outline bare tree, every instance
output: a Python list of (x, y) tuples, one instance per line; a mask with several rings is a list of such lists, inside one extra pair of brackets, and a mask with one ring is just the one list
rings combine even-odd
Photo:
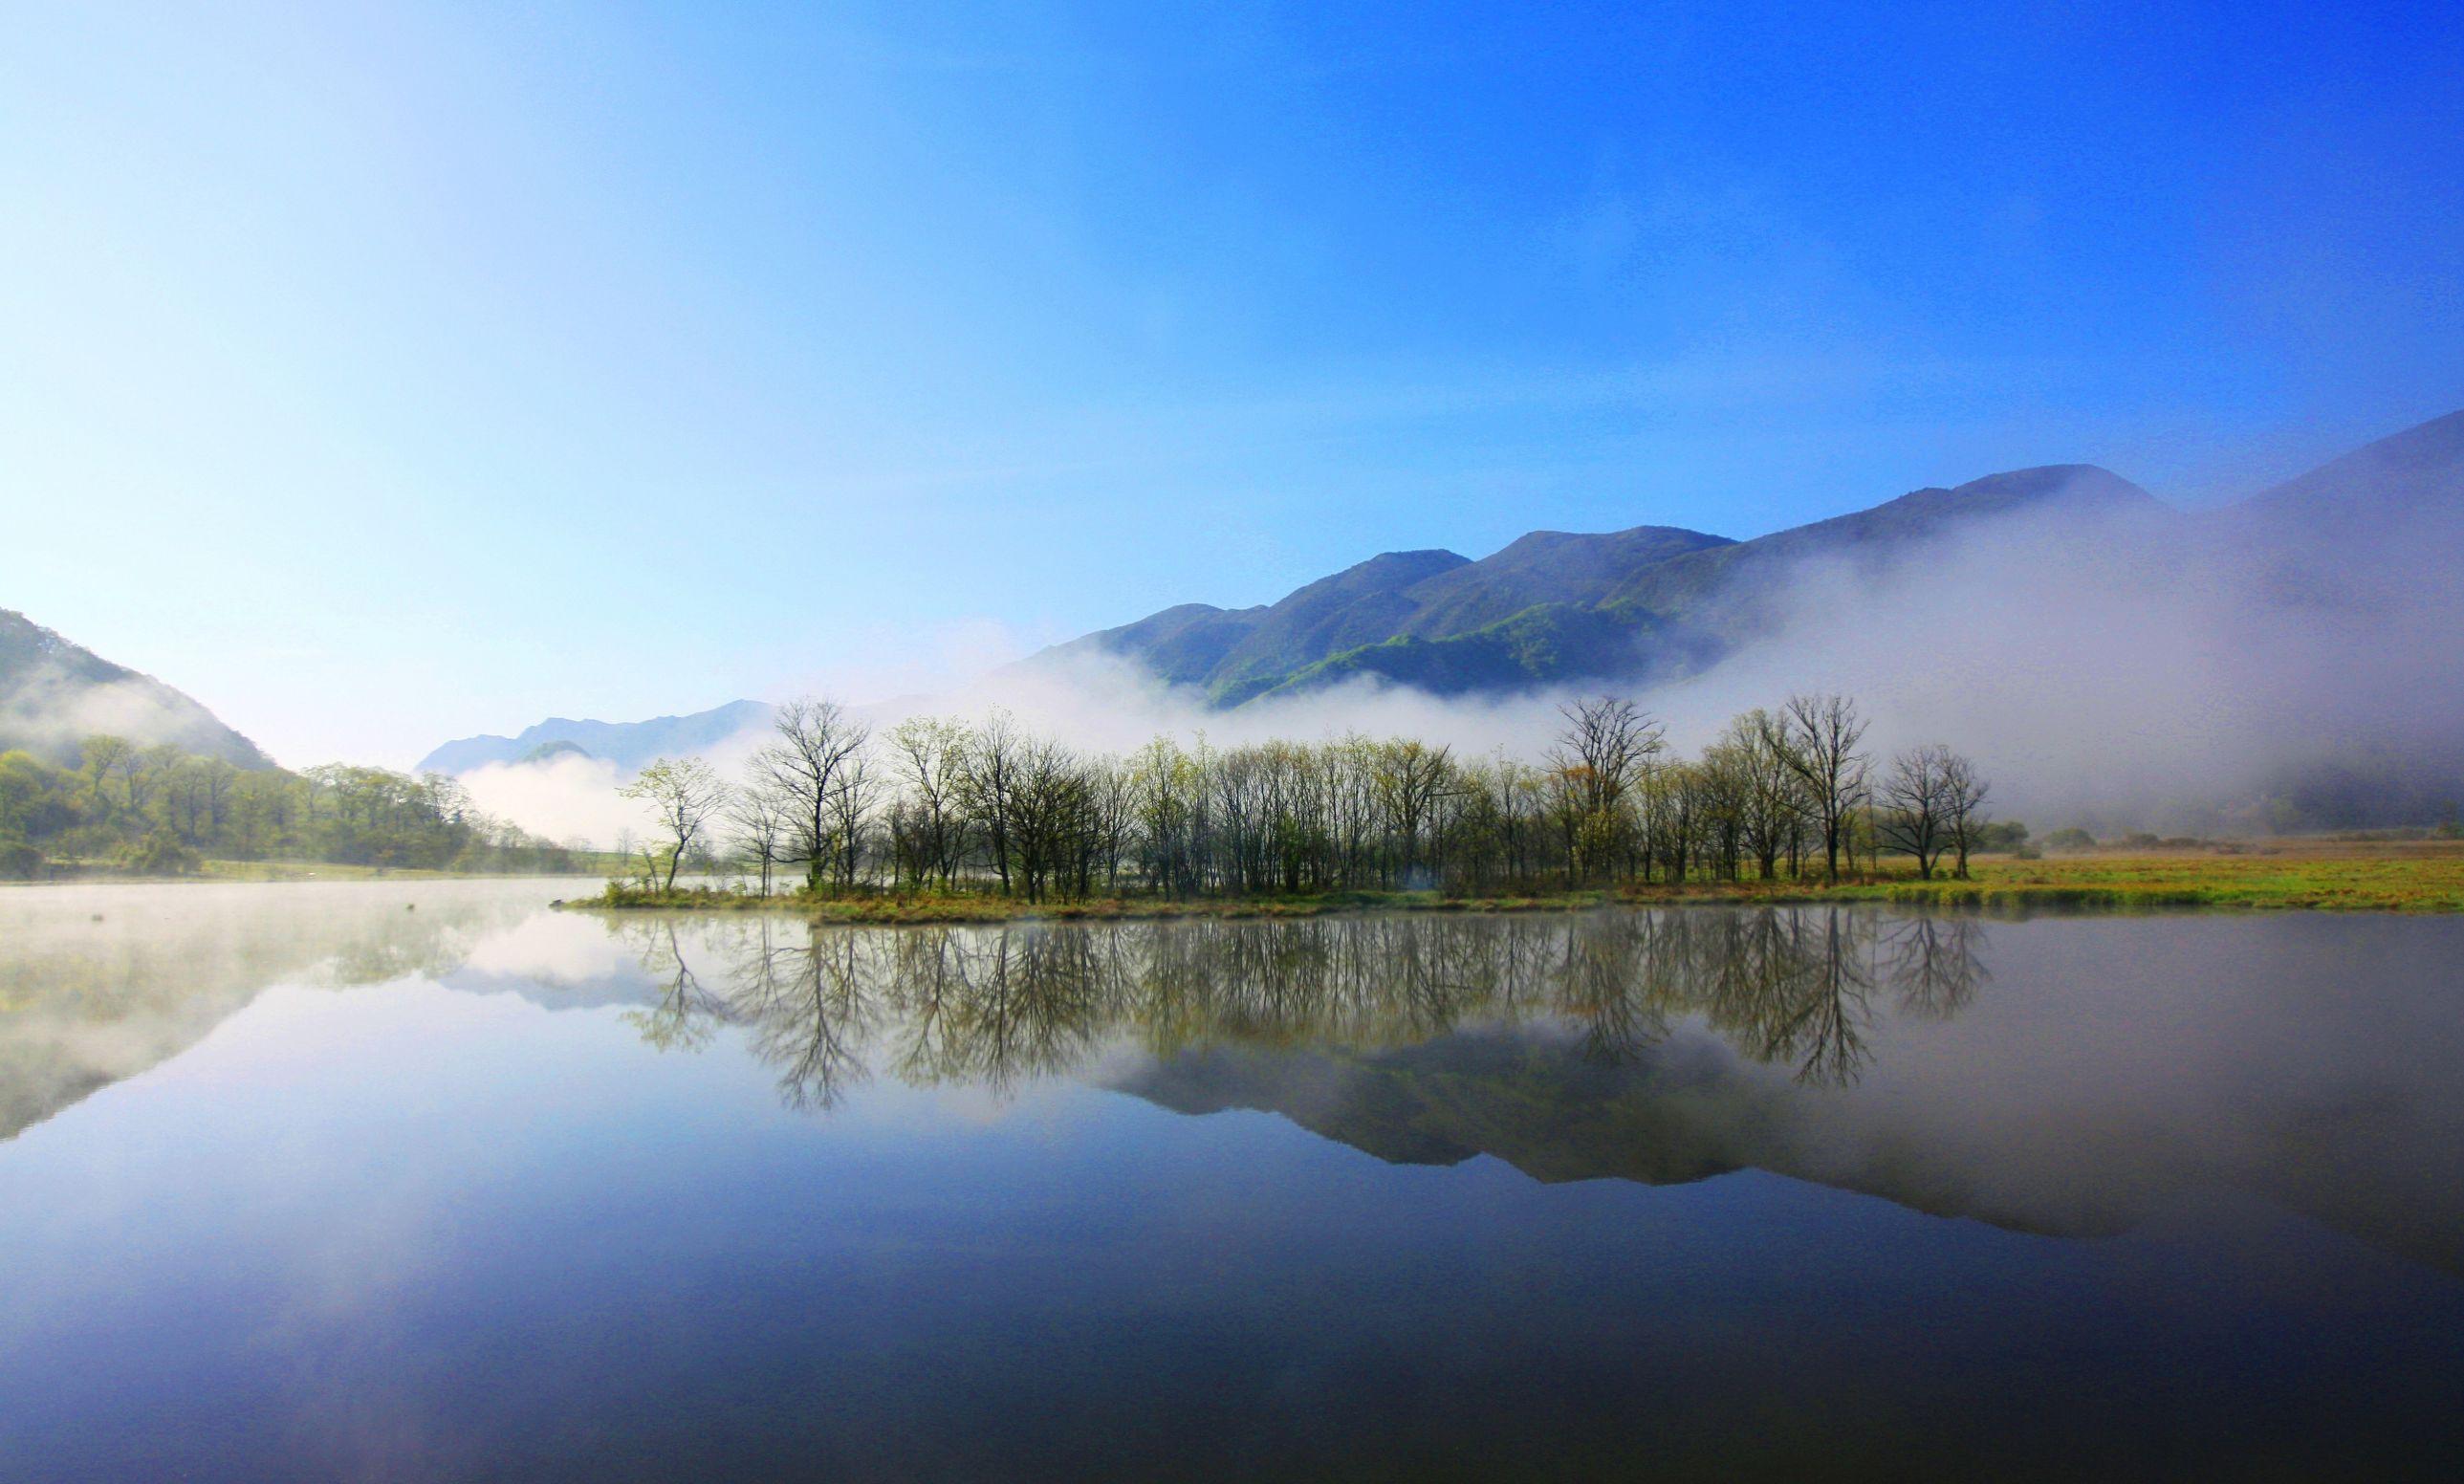
[(1604, 696), (1563, 704), (1559, 710), (1566, 723), (1549, 759), (1559, 786), (1561, 824), (1567, 847), (1569, 870), (1577, 877), (1597, 875), (1604, 864), (1614, 860), (1622, 842), (1627, 800), (1664, 743), (1664, 728), (1626, 698)]
[(906, 791), (906, 826), (911, 839), (913, 873), (919, 887), (930, 878), (948, 890), (954, 878), (964, 841), (963, 800), (969, 732), (963, 723), (946, 719), (916, 717), (902, 722), (888, 734), (892, 764)]
[(1880, 842), (1915, 858), (1921, 879), (1930, 879), (1947, 842), (1947, 808), (1946, 766), (1951, 755), (1948, 747), (1933, 744), (1911, 748), (1896, 757), (1892, 772), (1881, 786), (1875, 824)]
[(1961, 880), (1969, 878), (1969, 859), (1980, 831), (1991, 819), (1985, 803), (1991, 786), (1969, 759), (1945, 747), (1942, 762), (1944, 805), (1955, 860), (1954, 875)]
[(837, 786), (830, 795), (829, 813), (834, 858), (833, 873), (841, 890), (853, 888), (862, 870), (865, 837), (879, 793), (879, 782), (868, 751), (861, 748), (850, 754), (839, 771)]
[(774, 868), (787, 843), (790, 824), (788, 799), (768, 776), (758, 767), (734, 793), (727, 808), (727, 819), (733, 830), (733, 842), (741, 853), (756, 861), (759, 874), (761, 895), (766, 897), (772, 893)]
[(1763, 722), (1766, 736), (1804, 789), (1807, 808), (1823, 834), (1827, 880), (1837, 880), (1840, 854), (1853, 815), (1867, 794), (1867, 759), (1857, 750), (1867, 726), (1851, 699), (1844, 697), (1800, 695), (1790, 698), (1779, 718)]
[(664, 889), (672, 890), (678, 867), (726, 804), (731, 790), (707, 763), (697, 758), (675, 759), (660, 758), (645, 767), (632, 783), (620, 789), (620, 796), (649, 804), (659, 828), (671, 842), (666, 851)]
[(1013, 823), (1024, 755), (1029, 746), (1006, 713), (997, 711), (968, 738), (957, 774), (966, 809), (980, 824), (1001, 892), (1006, 896), (1012, 889)]
[(1424, 846), (1434, 833), (1431, 826), (1441, 802), (1460, 788), (1450, 746), (1431, 747), (1416, 740), (1397, 740), (1375, 748), (1376, 796), (1396, 856), (1395, 876), (1412, 890), (1424, 854)]
[(1054, 741), (1044, 739), (1023, 748), (1017, 761), (1015, 786), (1010, 791), (1008, 832), (1021, 882), (1029, 900), (1040, 900), (1056, 879), (1065, 883), (1074, 880), (1069, 871), (1078, 856), (1080, 843), (1090, 831), (1091, 801), (1087, 770), (1077, 755)]
[(869, 741), (869, 729), (848, 717), (838, 703), (807, 696), (781, 705), (773, 721), (778, 740), (756, 755), (755, 765), (767, 784), (778, 790), (789, 814), (790, 858), (805, 863), (808, 889), (819, 891), (825, 876), (842, 858), (835, 838), (848, 775)]
[(1782, 851), (1790, 854), (1793, 871), (1795, 844), (1802, 832), (1804, 814), (1801, 785), (1786, 758), (1772, 717), (1758, 708), (1732, 720), (1718, 745), (1728, 753), (1740, 791), (1737, 805), (1740, 848), (1754, 859), (1762, 879), (1773, 879)]

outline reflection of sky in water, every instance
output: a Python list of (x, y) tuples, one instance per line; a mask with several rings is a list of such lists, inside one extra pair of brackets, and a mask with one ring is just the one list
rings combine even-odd
[[(202, 1476), (1180, 1476), (1241, 1472), (1573, 1473), (2110, 1472), (2333, 1472), (2372, 1449), (2382, 1471), (2459, 1442), (2449, 1408), (2464, 1360), (2464, 1284), (2431, 1260), (2455, 1249), (2455, 1153), (2458, 924), (2387, 919), (2167, 919), (1989, 923), (1974, 999), (1948, 1016), (1903, 1014), (1879, 988), (1859, 1079), (1815, 1087), (1740, 1052), (1692, 1010), (1619, 1065), (1583, 1059), (1580, 1030), (1557, 1017), (1487, 1013), (1438, 1038), (1353, 1048), (1214, 1041), (1157, 1063), (1137, 1026), (1102, 1027), (1077, 1074), (919, 1087), (876, 1071), (822, 1111), (786, 1107), (761, 1024), (717, 1024), (695, 1051), (652, 1051), (638, 1017), (659, 976), (591, 919), (535, 919), (440, 928), (428, 970), (337, 989), (297, 964), (157, 1064), (62, 1107), (0, 1150), (0, 1455), (30, 1477), (123, 1477), (183, 1466)], [(1643, 1135), (1729, 1155), (1742, 1171), (1679, 1184), (1531, 1179), (1507, 1163), (1626, 1161)], [(1387, 1163), (1344, 1141), (1439, 1136), (1463, 1163)], [(685, 955), (722, 947), (742, 925), (694, 930)], [(1233, 1110), (1199, 1118), (1167, 1110), (1175, 1097)], [(2042, 1235), (2090, 1217), (2112, 1236)], [(1924, 1212), (1981, 1208), (2006, 1225)]]

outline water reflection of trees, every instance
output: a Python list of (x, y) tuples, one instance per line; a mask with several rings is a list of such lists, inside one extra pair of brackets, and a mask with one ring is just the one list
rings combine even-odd
[(673, 920), (655, 920), (638, 938), (644, 970), (656, 987), (651, 1005), (627, 1012), (626, 1017), (649, 1044), (661, 1050), (697, 1051), (711, 1039), (719, 1021), (727, 1017), (727, 1002), (705, 986), (688, 961)]
[(793, 1105), (825, 1109), (875, 1071), (913, 1085), (970, 1084), (1000, 1091), (1087, 1065), (1110, 1038), (1125, 1037), (1159, 1057), (1208, 1045), (1389, 1047), (1427, 1041), (1467, 1024), (1555, 1023), (1572, 1029), (1586, 1058), (1612, 1064), (1633, 1058), (1665, 1039), (1676, 1021), (1696, 1016), (1743, 1053), (1815, 1083), (1852, 1082), (1871, 1060), (1866, 1036), (1880, 1010), (1934, 1018), (1955, 1014), (1981, 984), (1984, 925), (1971, 918), (1895, 917), (1842, 907), (1755, 910), (1628, 912), (1526, 918), (1381, 917), (886, 929), (815, 928), (777, 919), (685, 925), (670, 919), (626, 924), (658, 997), (633, 1018), (647, 1039), (663, 1048), (698, 1048), (721, 1026), (741, 1026)]

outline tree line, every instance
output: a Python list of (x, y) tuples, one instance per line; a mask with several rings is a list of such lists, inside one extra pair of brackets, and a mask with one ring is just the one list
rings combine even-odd
[(585, 844), (550, 842), (478, 809), (459, 782), (436, 772), (415, 777), (381, 768), (336, 764), (307, 769), (242, 768), (226, 760), (101, 734), (83, 741), (76, 766), (58, 766), (21, 749), (0, 753), (0, 875), (33, 875), (49, 861), (99, 862), (158, 875), (192, 873), (206, 857), (246, 860), (287, 859), (387, 867), (485, 872), (564, 872), (586, 868), (596, 860)]
[(647, 884), (671, 890), (680, 870), (739, 864), (767, 896), (781, 871), (801, 870), (805, 892), (986, 892), (1036, 901), (1136, 893), (1186, 898), (1423, 888), (1468, 894), (1656, 883), (1826, 878), (1876, 869), (1883, 853), (1912, 858), (1920, 875), (1968, 875), (1970, 855), (2009, 839), (1988, 813), (1989, 786), (1970, 761), (1945, 745), (1917, 746), (1881, 763), (1862, 747), (1867, 722), (1849, 698), (1807, 695), (1738, 717), (1694, 758), (1676, 755), (1661, 725), (1628, 698), (1604, 696), (1567, 703), (1553, 744), (1536, 761), (1500, 753), (1473, 758), (1418, 739), (1350, 736), (1317, 742), (1272, 741), (1223, 747), (1158, 738), (1126, 756), (1070, 747), (997, 713), (983, 721), (916, 717), (878, 733), (829, 699), (803, 698), (780, 708), (771, 740), (732, 781), (699, 759), (659, 759), (622, 790), (655, 816), (653, 834), (631, 852)]

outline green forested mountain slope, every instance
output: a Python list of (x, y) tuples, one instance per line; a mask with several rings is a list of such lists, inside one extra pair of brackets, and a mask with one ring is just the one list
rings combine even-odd
[(1301, 588), (1273, 605), (1235, 610), (1188, 604), (1060, 646), (1037, 660), (1098, 653), (1131, 659), (1170, 683), (1202, 688), (1221, 706), (1367, 676), (1442, 694), (1505, 690), (1594, 677), (1664, 679), (1701, 668), (1775, 619), (1790, 585), (1815, 562), (1887, 565), (1968, 526), (2027, 510), (2088, 521), (2126, 513), (2162, 520), (2172, 513), (2140, 488), (2100, 468), (2071, 465), (2009, 472), (1949, 489), (1922, 489), (1874, 508), (1742, 543), (1676, 527), (1647, 526), (1602, 534), (1534, 531), (1477, 563), (1446, 551), (1390, 552)]

